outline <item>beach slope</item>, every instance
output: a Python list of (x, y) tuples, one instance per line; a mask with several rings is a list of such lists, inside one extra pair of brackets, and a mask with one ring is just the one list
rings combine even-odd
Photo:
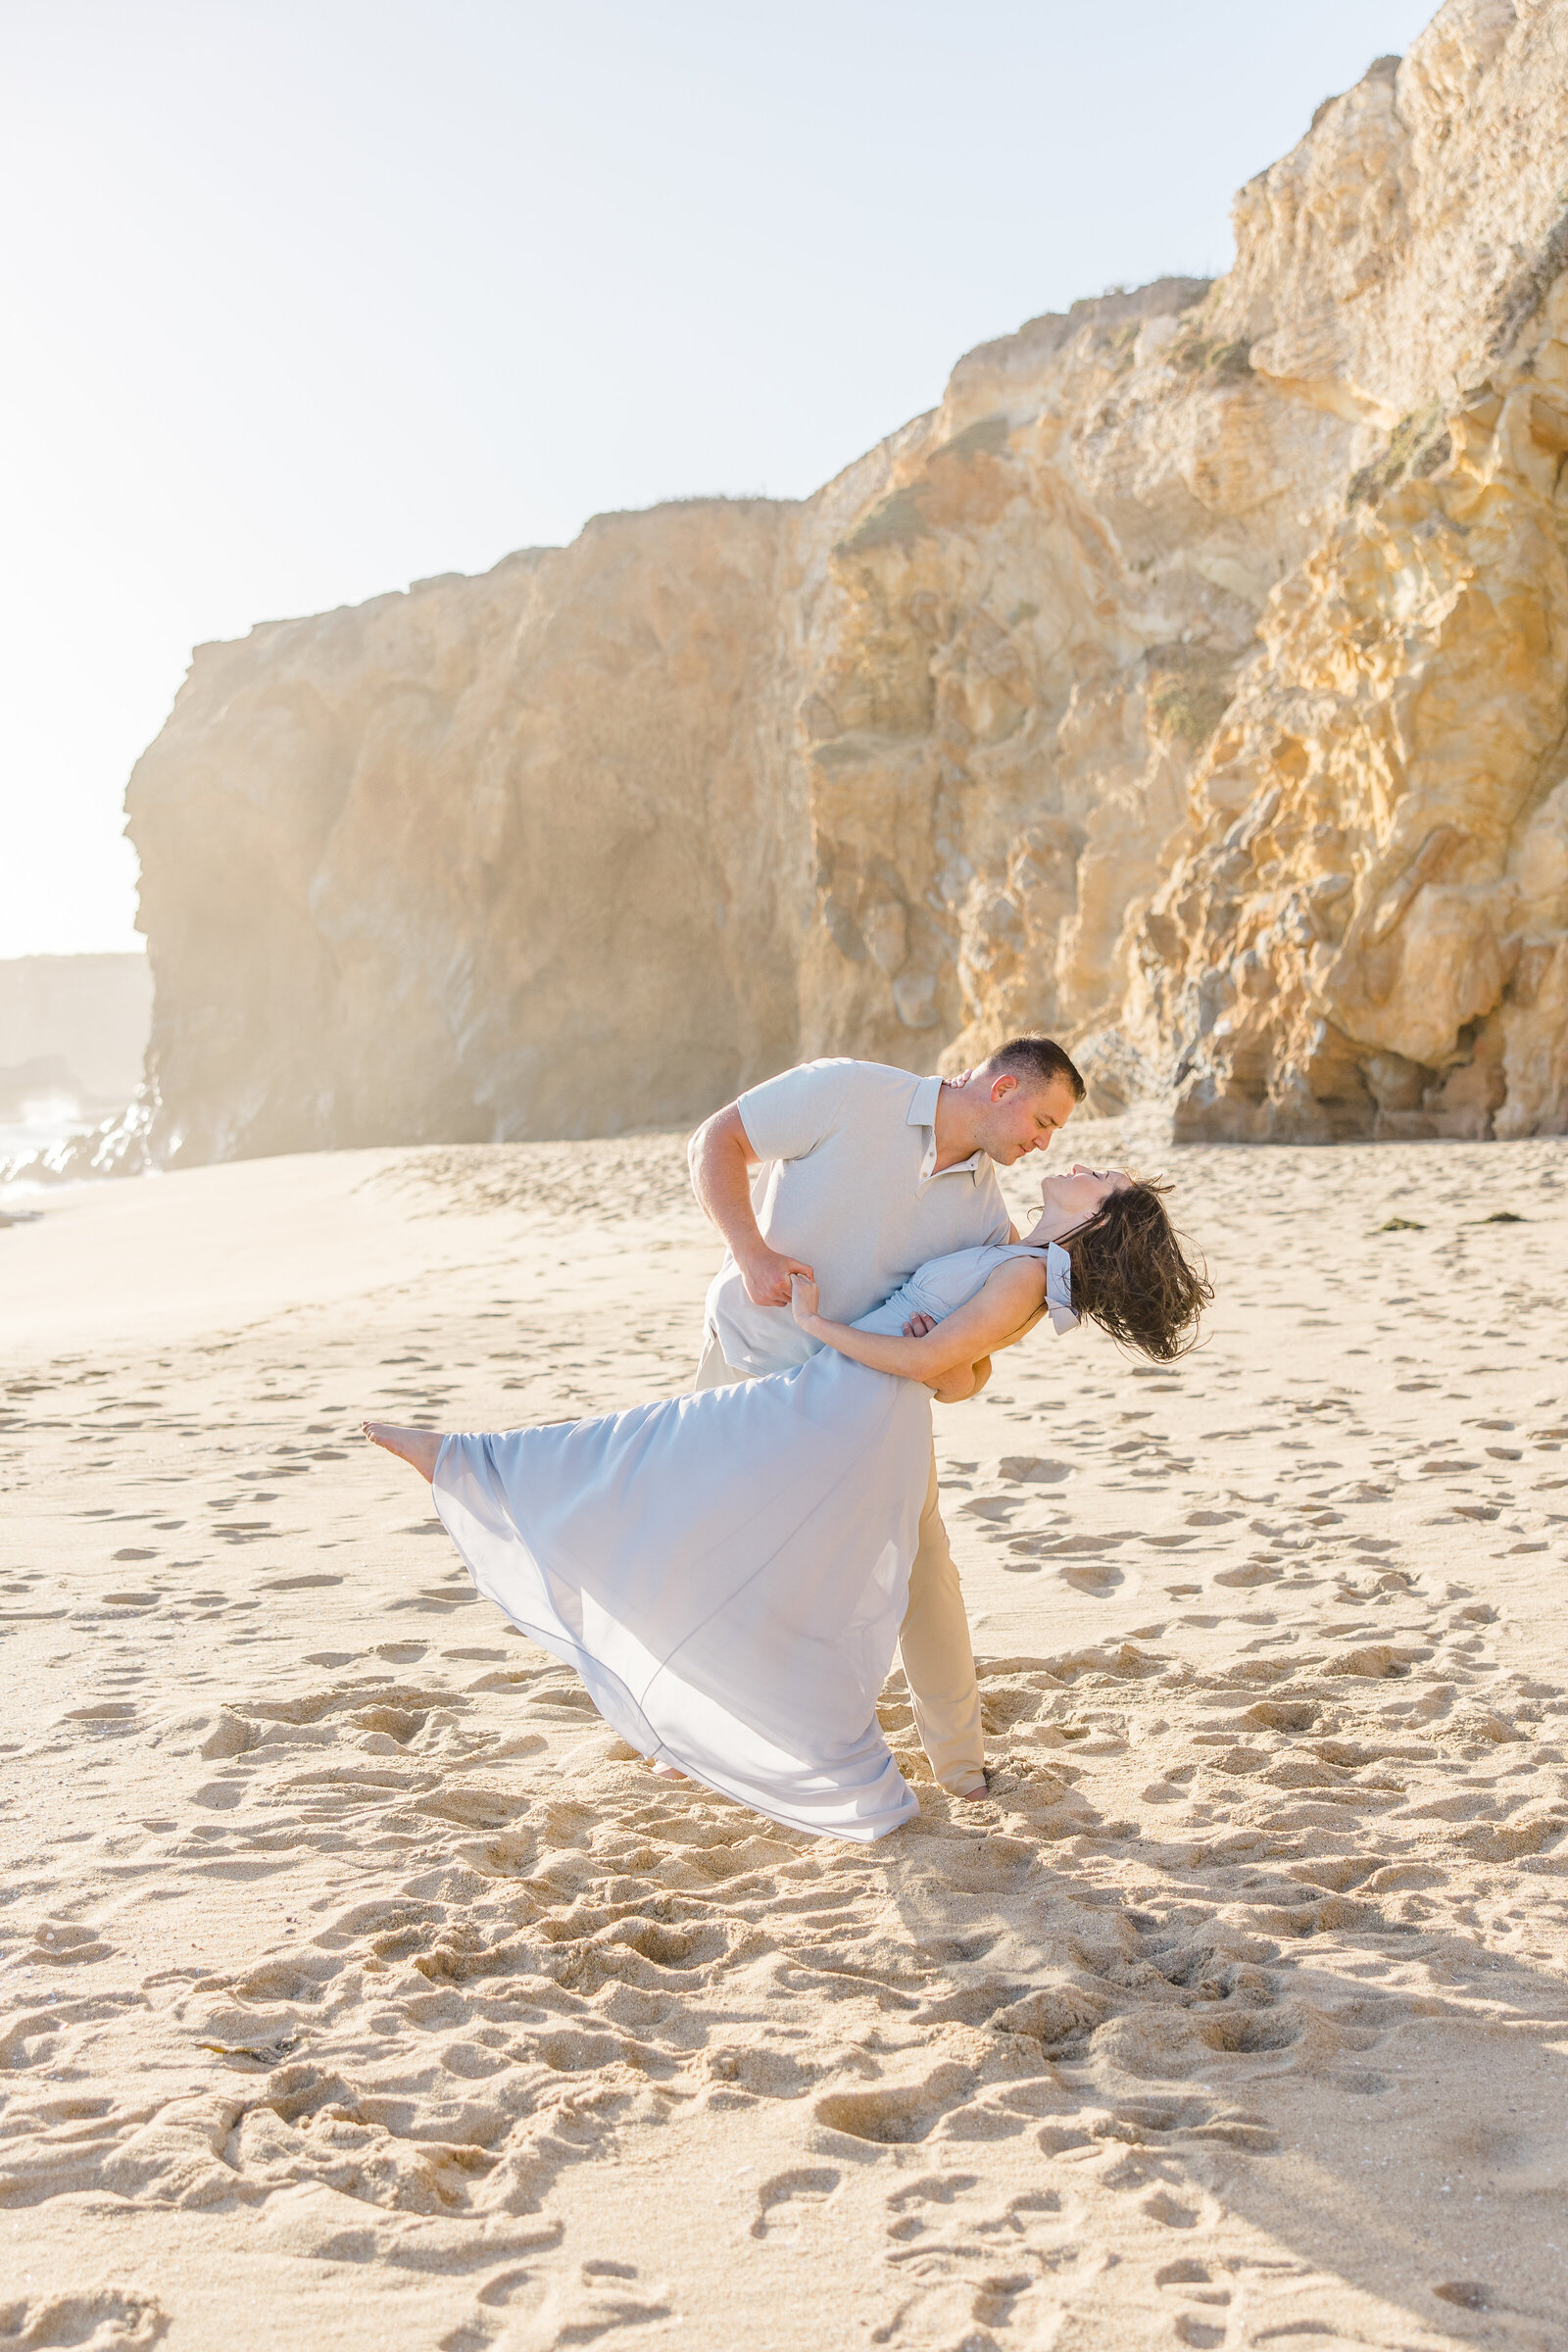
[(0, 1915), (0, 2345), (519, 2352), (581, 2344), (799, 2347), (1562, 2345), (1567, 2302), (1568, 1877), (1568, 1210), (1560, 1144), (1172, 1152), (1184, 1225), (1207, 1251), (1220, 1294), (1207, 1347), (1170, 1373), (1125, 1360), (1092, 1332), (1014, 1350), (982, 1400), (937, 1413), (945, 1489), (980, 1652), (994, 1776), (988, 1804), (950, 1801), (926, 1774), (896, 1679), (883, 1717), (921, 1804), (917, 1821), (870, 1850), (809, 1840), (642, 1768), (561, 1670), (476, 1598), (416, 1478), (355, 1435), (362, 1415), (473, 1428), (576, 1416), (682, 1387), (716, 1250), (686, 1195), (679, 1139), (325, 1154), (63, 1191), (0, 1234), (4, 1908)]

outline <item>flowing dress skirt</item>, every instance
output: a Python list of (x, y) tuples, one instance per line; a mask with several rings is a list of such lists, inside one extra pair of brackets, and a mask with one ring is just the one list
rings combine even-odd
[(603, 1718), (632, 1746), (777, 1821), (815, 1834), (870, 1841), (918, 1810), (877, 1725), (876, 1696), (894, 1659), (930, 1469), (930, 1391), (824, 1350), (785, 1373), (579, 1422), (446, 1439), (433, 1477), (436, 1507), (481, 1592), (541, 1647), (577, 1669)]

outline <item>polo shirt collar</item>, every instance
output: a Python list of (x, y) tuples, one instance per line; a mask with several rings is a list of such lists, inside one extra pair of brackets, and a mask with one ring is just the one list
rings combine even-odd
[(924, 1078), (918, 1081), (914, 1088), (907, 1116), (907, 1123), (934, 1130), (936, 1109), (943, 1081), (939, 1075)]
[[(906, 1119), (907, 1124), (925, 1129), (927, 1138), (920, 1173), (921, 1185), (934, 1178), (937, 1146), (935, 1131), (936, 1110), (943, 1081), (939, 1074), (921, 1079), (915, 1086)], [(978, 1151), (967, 1159), (942, 1171), (944, 1177), (967, 1172), (977, 1180), (984, 1153)]]

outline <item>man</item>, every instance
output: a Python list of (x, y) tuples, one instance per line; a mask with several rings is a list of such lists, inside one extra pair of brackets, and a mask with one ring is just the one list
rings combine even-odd
[[(698, 1128), (687, 1150), (695, 1197), (728, 1244), (724, 1262), (710, 1291), (697, 1391), (790, 1368), (815, 1350), (791, 1314), (791, 1276), (804, 1273), (817, 1282), (824, 1316), (851, 1323), (871, 1310), (925, 1260), (962, 1248), (1016, 1239), (993, 1170), (1047, 1148), (1085, 1094), (1084, 1082), (1066, 1053), (1051, 1040), (1023, 1037), (1005, 1044), (982, 1066), (950, 1081), (852, 1059), (822, 1060), (796, 1067), (748, 1091)], [(956, 1795), (986, 1795), (980, 1702), (963, 1598), (941, 1514), (934, 1454), (901, 1639), (901, 1655), (919, 1736), (938, 1782)]]

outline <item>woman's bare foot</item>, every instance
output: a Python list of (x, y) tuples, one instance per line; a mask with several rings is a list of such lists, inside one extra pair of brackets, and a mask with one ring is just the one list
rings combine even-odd
[(397, 1426), (380, 1422), (365, 1421), (362, 1426), (365, 1435), (374, 1443), (411, 1464), (428, 1482), (432, 1481), (437, 1458), (444, 1440), (444, 1433)]
[(650, 1768), (655, 1777), (672, 1781), (683, 1781), (688, 1777), (670, 1763), (654, 1763)]

